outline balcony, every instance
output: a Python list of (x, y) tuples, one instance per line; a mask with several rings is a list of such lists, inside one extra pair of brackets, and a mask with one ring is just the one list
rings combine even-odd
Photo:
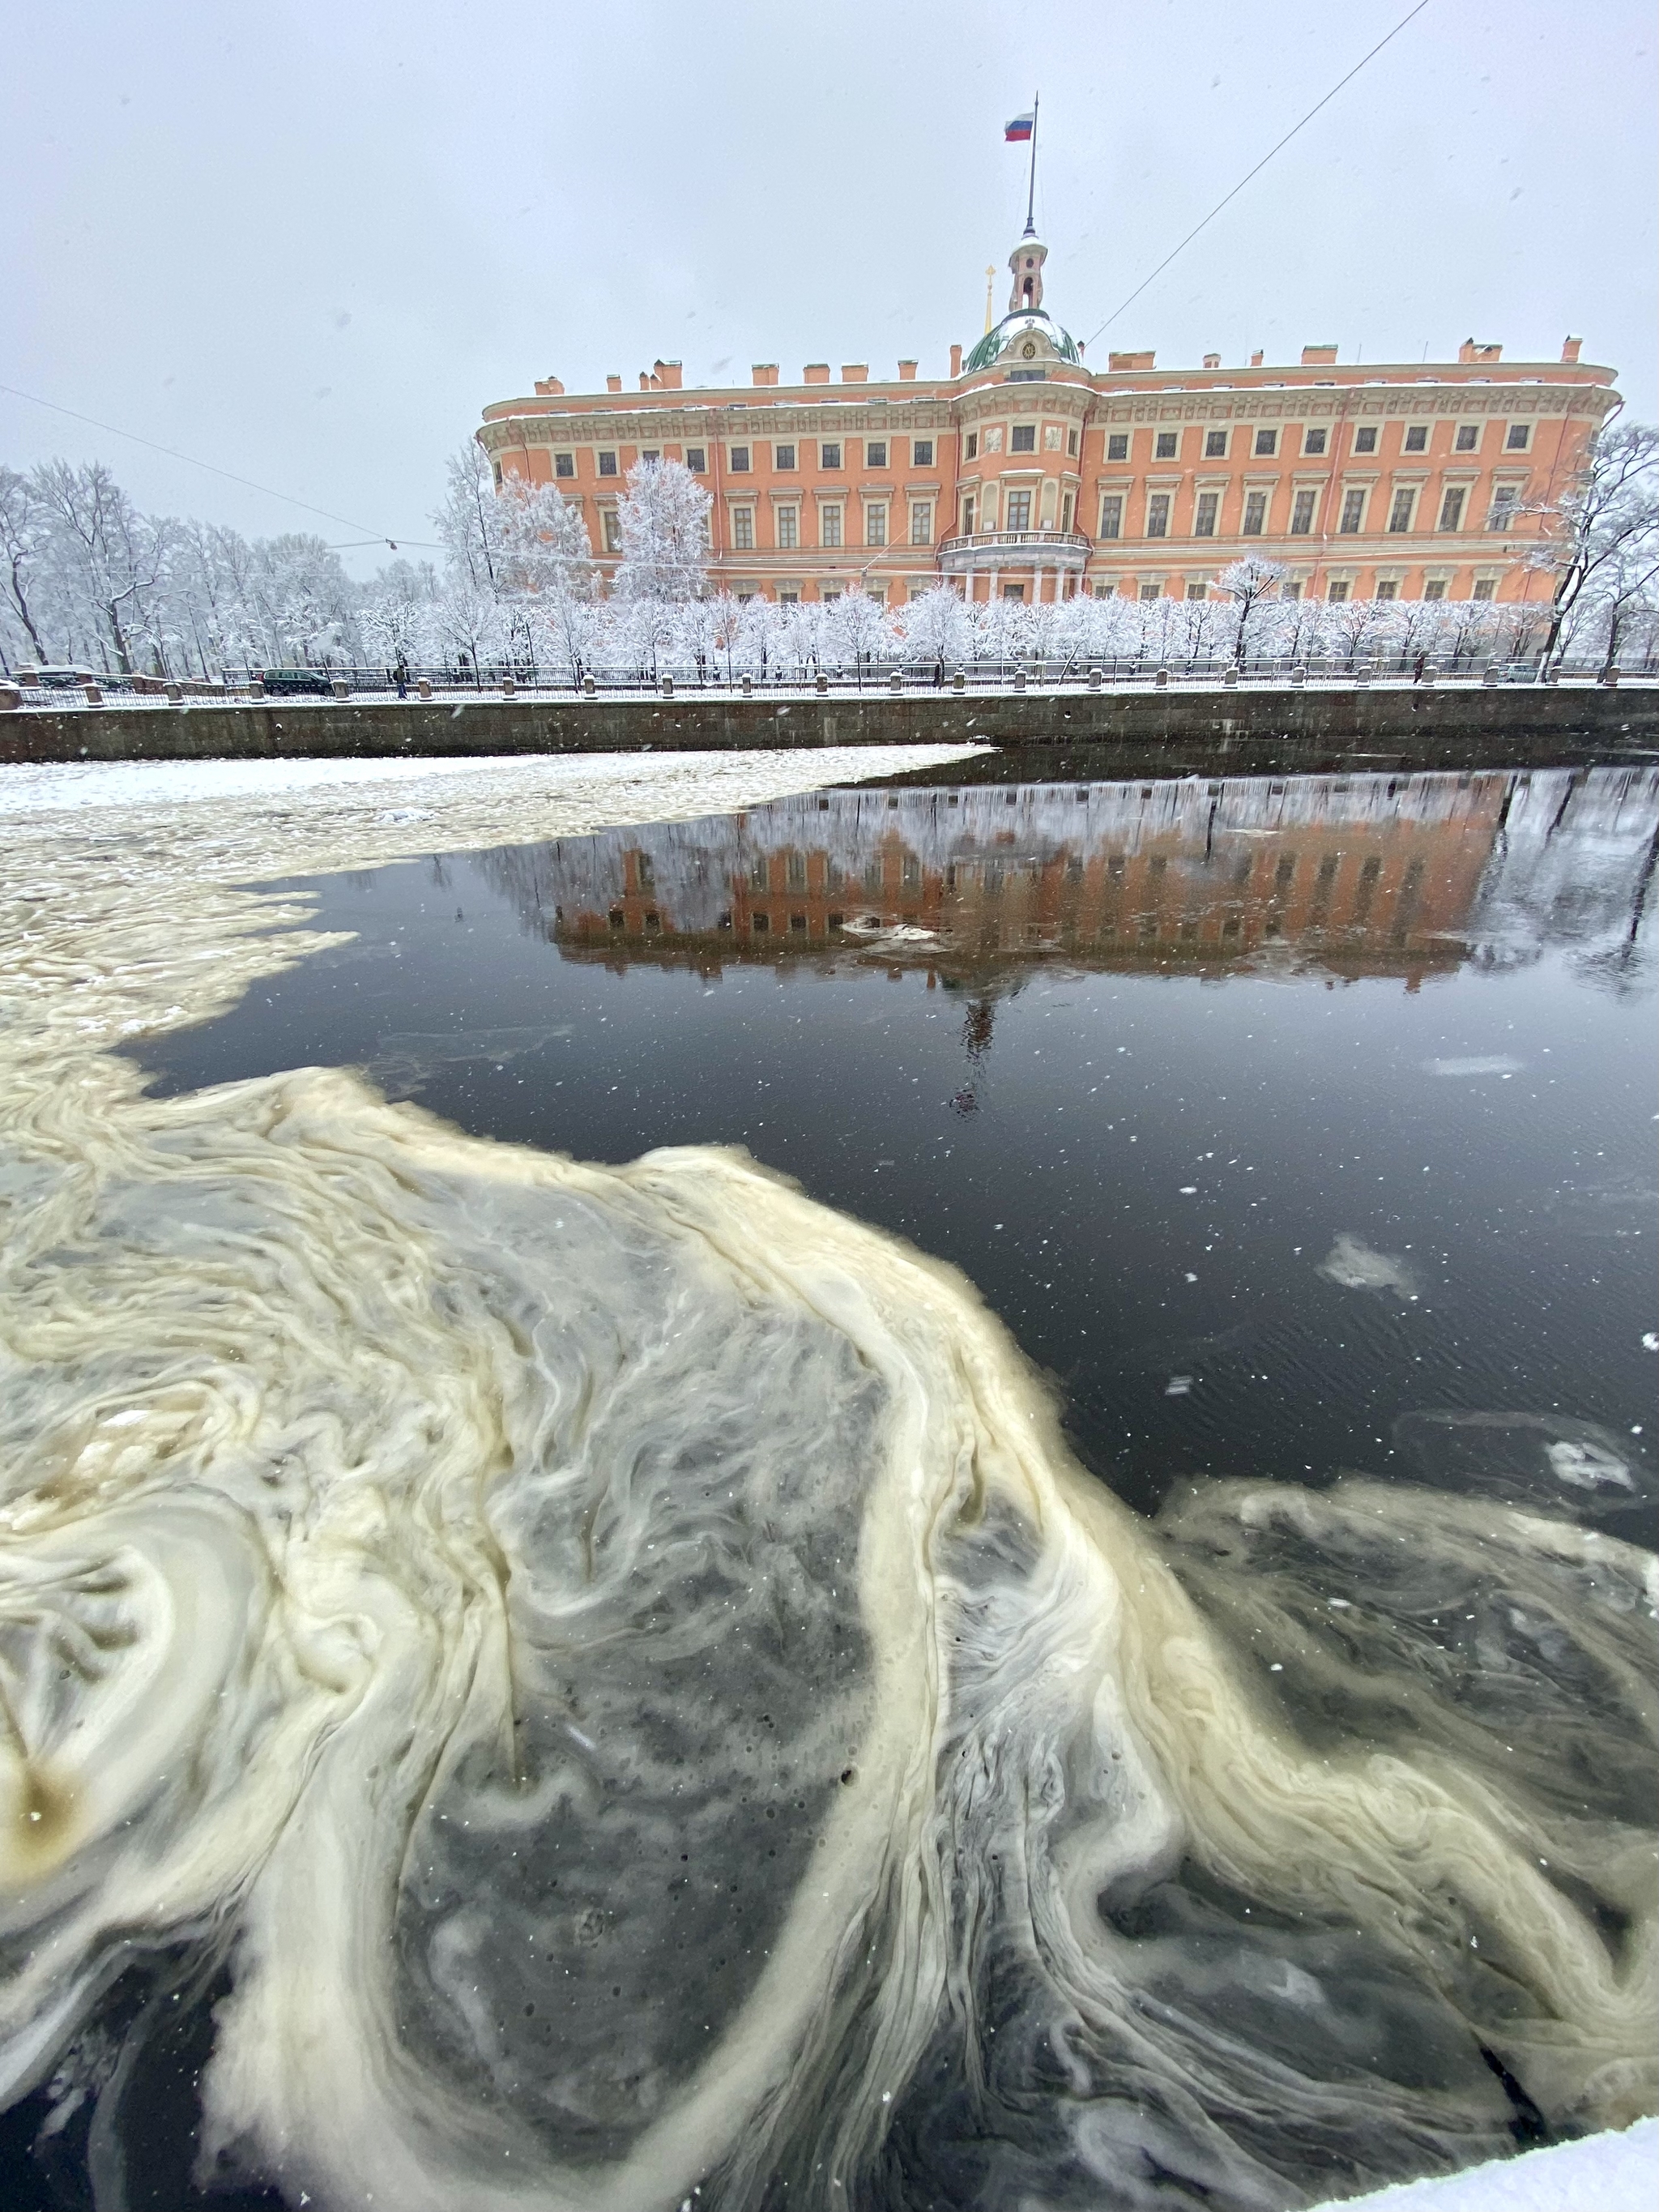
[(1090, 539), (1080, 533), (1053, 530), (988, 531), (945, 539), (939, 549), (939, 564), (945, 574), (972, 574), (988, 571), (1041, 569), (1081, 574), (1091, 550)]

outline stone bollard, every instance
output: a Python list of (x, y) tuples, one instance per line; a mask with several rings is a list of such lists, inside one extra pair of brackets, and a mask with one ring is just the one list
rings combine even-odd
[(1619, 671), (1617, 665), (1608, 665), (1601, 672), (1597, 680), (1600, 687), (1613, 690), (1619, 688)]
[(345, 679), (337, 677), (331, 679), (331, 690), (332, 696), (337, 701), (346, 700), (349, 695), (349, 688)]
[(815, 682), (815, 690), (819, 696), (827, 695), (829, 688), (828, 675), (821, 669), (817, 675)]
[(965, 691), (965, 672), (959, 668), (954, 672), (951, 686), (953, 692), (959, 695)]
[(1224, 688), (1237, 688), (1239, 678), (1239, 665), (1236, 661), (1228, 664), (1224, 672), (1222, 680)]
[(1483, 669), (1481, 678), (1483, 685), (1495, 685), (1500, 681), (1497, 662), (1489, 661)]
[(902, 673), (896, 669), (890, 673), (889, 686), (890, 693), (896, 696), (902, 694), (903, 687)]
[(417, 695), (420, 700), (429, 702), (433, 696), (430, 680), (423, 677), (417, 680)]
[(743, 697), (749, 698), (753, 696), (753, 681), (751, 672), (744, 671), (741, 678), (741, 690)]
[(169, 680), (165, 683), (162, 688), (169, 703), (177, 704), (180, 702), (184, 695), (181, 685), (178, 682)]
[(1353, 664), (1352, 680), (1356, 685), (1368, 684), (1370, 679), (1371, 667), (1369, 659), (1361, 658)]
[(23, 702), (21, 690), (18, 686), (9, 682), (0, 681), (0, 713), (15, 711), (21, 708)]
[(1027, 679), (1025, 669), (1022, 666), (1016, 669), (1013, 682), (1013, 689), (1018, 693), (1024, 693), (1027, 687)]
[(88, 682), (83, 687), (85, 703), (89, 707), (100, 707), (103, 703), (103, 695), (100, 687), (94, 683)]
[(1098, 665), (1091, 665), (1088, 671), (1087, 681), (1090, 690), (1097, 691), (1102, 688), (1103, 672)]
[(1419, 682), (1422, 686), (1433, 688), (1437, 681), (1438, 671), (1433, 663), (1425, 662)]
[(1154, 687), (1164, 690), (1168, 688), (1170, 681), (1170, 672), (1166, 666), (1158, 666), (1154, 676)]
[(1289, 673), (1289, 681), (1291, 686), (1305, 686), (1308, 672), (1305, 666), (1299, 662), (1292, 665)]
[(594, 678), (591, 672), (585, 672), (580, 683), (584, 697), (591, 699), (596, 696), (596, 689)]
[(502, 679), (501, 689), (504, 696), (510, 697), (516, 696), (516, 681), (513, 676), (507, 675)]
[(262, 680), (256, 678), (252, 681), (248, 687), (250, 698), (255, 702), (263, 701), (266, 695), (265, 687)]
[(672, 675), (665, 674), (660, 678), (661, 695), (665, 699), (672, 699), (674, 696), (674, 687)]

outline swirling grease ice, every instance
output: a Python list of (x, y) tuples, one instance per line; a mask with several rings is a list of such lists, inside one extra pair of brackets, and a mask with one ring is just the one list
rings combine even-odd
[[(125, 1024), (199, 1017), (318, 940), (252, 933), (295, 912), (227, 886), (270, 861), (270, 821), (102, 840), (41, 830), (9, 1011), (0, 1636), (0, 2077), (8, 2097), (48, 2085), (56, 2128), (84, 2127), (100, 2203), (124, 2203), (124, 2164), (143, 2130), (131, 2051), (157, 2014), (121, 1996), (148, 1962), (222, 1989), (200, 2086), (199, 2182), (244, 2174), (325, 2205), (510, 2208), (941, 2204), (1284, 2207), (1495, 2154), (1524, 2135), (1620, 2123), (1650, 2107), (1655, 1873), (1640, 1735), (1652, 1729), (1650, 1557), (1514, 1504), (1388, 1486), (1200, 1486), (1149, 1527), (1074, 1468), (1043, 1390), (963, 1279), (721, 1150), (680, 1148), (615, 1170), (468, 1139), (345, 1073), (306, 1070), (158, 1103), (102, 1045)], [(337, 809), (307, 830), (307, 866), (399, 850), (370, 811)], [(567, 788), (539, 818), (567, 831), (589, 821)]]

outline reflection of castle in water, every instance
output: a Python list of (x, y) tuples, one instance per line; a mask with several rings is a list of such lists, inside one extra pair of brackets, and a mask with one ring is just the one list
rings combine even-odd
[(1049, 957), (1097, 969), (1213, 972), (1291, 957), (1342, 975), (1395, 975), (1413, 989), (1425, 975), (1457, 965), (1487, 918), (1544, 942), (1565, 899), (1577, 933), (1614, 930), (1651, 874), (1659, 770), (1638, 769), (1266, 778), (858, 790), (805, 794), (745, 815), (500, 851), (480, 859), (489, 880), (566, 955), (624, 964), (644, 959), (713, 973), (729, 962), (807, 957), (818, 963), (935, 969), (948, 980), (988, 979)]

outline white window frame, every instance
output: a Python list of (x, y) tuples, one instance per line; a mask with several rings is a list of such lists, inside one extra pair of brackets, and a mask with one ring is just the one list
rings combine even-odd
[(909, 528), (908, 543), (914, 546), (931, 545), (933, 541), (933, 525), (934, 502), (931, 497), (925, 499), (913, 499), (909, 503)]
[(889, 502), (884, 500), (866, 501), (864, 504), (864, 544), (866, 550), (884, 550), (890, 542), (888, 526), (889, 517)]
[[(844, 521), (845, 518), (844, 502), (837, 500), (820, 501), (818, 508), (818, 539), (820, 549), (845, 550)], [(832, 525), (834, 535), (829, 534)]]

